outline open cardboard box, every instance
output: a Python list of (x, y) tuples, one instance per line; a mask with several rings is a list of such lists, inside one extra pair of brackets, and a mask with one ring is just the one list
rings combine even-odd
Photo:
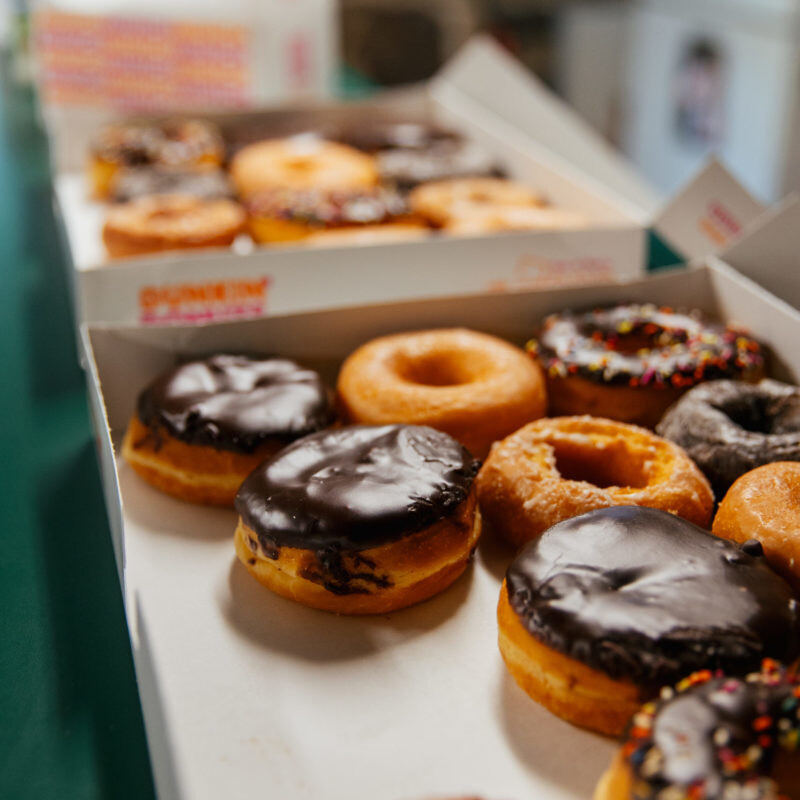
[(482, 542), (467, 573), (446, 592), (414, 608), (373, 618), (345, 618), (309, 609), (277, 597), (256, 583), (236, 561), (231, 541), (237, 517), (233, 511), (193, 506), (162, 495), (139, 478), (114, 454), (140, 391), (156, 375), (186, 356), (227, 351), (261, 351), (292, 357), (317, 368), (333, 383), (339, 362), (358, 345), (377, 335), (403, 330), (460, 325), (490, 332), (522, 345), (547, 313), (569, 308), (627, 300), (696, 308), (747, 327), (772, 350), (772, 375), (793, 382), (800, 380), (800, 313), (713, 257), (700, 266), (627, 282), (504, 294), (477, 294), (293, 314), (188, 327), (86, 326), (82, 330), (105, 488), (158, 794), (164, 800), (265, 795), (290, 800), (376, 798), (390, 800), (473, 794), (488, 798), (586, 800), (614, 751), (614, 742), (564, 723), (527, 698), (508, 675), (497, 651), (495, 613), (499, 587), (509, 556), (489, 540)]
[[(103, 120), (91, 126), (85, 115), (74, 120), (74, 130), (60, 131), (58, 139), (71, 144), (57, 152), (56, 200), (72, 268), (77, 317), (80, 321), (104, 321), (146, 324), (199, 322), (446, 294), (588, 282), (633, 277), (644, 269), (646, 226), (654, 197), (622, 161), (490, 39), (480, 38), (472, 42), (427, 85), (411, 90), (389, 92), (365, 103), (322, 105), (237, 114), (201, 114), (225, 127), (244, 121), (285, 132), (365, 117), (433, 121), (454, 128), (486, 148), (512, 176), (542, 191), (552, 204), (582, 213), (593, 223), (581, 230), (523, 232), (468, 239), (441, 236), (393, 245), (312, 250), (295, 246), (256, 247), (240, 240), (233, 248), (204, 251), (182, 251), (108, 262), (100, 236), (106, 207), (90, 199), (84, 170), (89, 138)], [(583, 168), (596, 163), (597, 177)]]

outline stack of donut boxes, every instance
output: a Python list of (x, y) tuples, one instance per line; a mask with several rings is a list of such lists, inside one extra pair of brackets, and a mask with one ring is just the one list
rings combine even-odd
[[(213, 703), (225, 704), (224, 692), (249, 685), (251, 664), (227, 664), (222, 676), (203, 654), (225, 650), (211, 623), (203, 643), (186, 640), (154, 611), (173, 587), (159, 585), (141, 554), (144, 540), (175, 568), (161, 572), (185, 581), (184, 554), (165, 540), (154, 546), (148, 491), (132, 492), (121, 478), (115, 447), (131, 415), (138, 391), (160, 372), (189, 356), (213, 352), (264, 351), (314, 365), (332, 382), (339, 362), (362, 341), (395, 331), (457, 325), (485, 330), (522, 345), (547, 312), (626, 300), (696, 308), (743, 325), (770, 346), (778, 379), (800, 381), (800, 312), (799, 246), (800, 204), (795, 200), (766, 211), (714, 161), (657, 216), (656, 203), (625, 166), (523, 71), (484, 40), (473, 43), (423, 89), (357, 107), (355, 115), (387, 110), (395, 117), (430, 115), (485, 145), (509, 164), (511, 175), (543, 189), (554, 201), (598, 219), (598, 227), (574, 232), (505, 234), (473, 239), (447, 239), (335, 250), (263, 249), (246, 253), (180, 254), (140, 259), (108, 267), (99, 251), (101, 217), (88, 198), (81, 164), (64, 160), (56, 180), (56, 195), (72, 265), (74, 294), (115, 551), (124, 592), (159, 796), (180, 797), (175, 776), (195, 771), (214, 783), (223, 767), (202, 753), (215, 750), (214, 741), (198, 744), (197, 724), (187, 703), (173, 697), (174, 686), (215, 687)], [(645, 276), (648, 241), (666, 244), (691, 265)], [(210, 735), (221, 742), (245, 741), (249, 723), (220, 714)], [(236, 780), (246, 788), (264, 766), (242, 755)], [(201, 532), (220, 522), (191, 508), (176, 510)], [(163, 644), (172, 635), (181, 641), (181, 653)], [(499, 105), (493, 86), (505, 86), (504, 102)], [(274, 111), (259, 116), (280, 120), (287, 112)], [(429, 636), (430, 658), (441, 645)], [(374, 725), (366, 709), (352, 711)], [(338, 118), (340, 106), (321, 110)], [(189, 676), (185, 664), (203, 665)], [(724, 260), (710, 253), (725, 249)], [(159, 505), (178, 502), (158, 497)]]

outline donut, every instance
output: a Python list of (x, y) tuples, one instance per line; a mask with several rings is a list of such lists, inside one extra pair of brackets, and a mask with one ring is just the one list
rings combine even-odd
[(341, 142), (362, 151), (373, 154), (381, 151), (399, 149), (421, 151), (443, 143), (452, 145), (463, 141), (457, 132), (426, 123), (405, 121), (401, 122), (384, 120), (380, 121), (360, 120), (358, 124), (346, 126), (335, 138)]
[(745, 678), (726, 676), (722, 671), (700, 670), (683, 679), (674, 687), (664, 686), (658, 699), (647, 703), (634, 715), (623, 738), (622, 746), (596, 788), (593, 800), (657, 800), (661, 798), (723, 800), (775, 800), (800, 796), (800, 760), (797, 749), (799, 731), (798, 712), (800, 685), (797, 675), (770, 659), (765, 659), (760, 671), (750, 673)]
[(317, 232), (342, 228), (357, 228), (368, 225), (395, 223), (424, 224), (410, 216), (405, 200), (393, 191), (375, 187), (356, 190), (340, 191), (305, 189), (301, 190), (279, 189), (265, 190), (250, 196), (246, 201), (249, 231), (256, 242), (267, 243), (293, 241), (305, 238)]
[(145, 196), (110, 208), (102, 232), (104, 245), (111, 258), (131, 257), (156, 252), (181, 249), (196, 249), (230, 246), (238, 235), (244, 231), (246, 217), (241, 205), (227, 199), (206, 200), (192, 196), (174, 194)]
[(375, 154), (377, 166), (382, 182), (397, 187), (400, 191), (407, 192), (422, 184), (446, 180), (479, 177), (503, 178), (506, 173), (488, 152), (477, 144), (455, 139), (433, 141), (427, 146), (403, 146), (381, 150)]
[(234, 539), (239, 560), (259, 582), (280, 595), (317, 609), (348, 614), (384, 613), (418, 603), (442, 591), (464, 572), (481, 532), (472, 486), (478, 463), (465, 448), (446, 434), (421, 426), (392, 425), (386, 426), (349, 426), (310, 435), (289, 446), (257, 468), (244, 482), (234, 504), (240, 516)]
[(703, 527), (709, 527), (713, 506), (713, 495), (705, 477), (680, 448), (644, 429), (614, 421), (585, 416), (540, 419), (527, 425), (494, 445), (477, 478), (478, 501), (486, 527), (518, 547), (540, 535), (556, 523), (595, 509), (617, 506), (645, 506), (670, 512)]
[(232, 187), (224, 171), (214, 167), (190, 170), (168, 166), (156, 165), (122, 168), (115, 174), (110, 187), (110, 199), (116, 203), (127, 202), (145, 196), (160, 194), (179, 194), (206, 199), (228, 198), (232, 196)]
[(498, 608), (499, 646), (507, 668), (523, 690), (554, 713), (575, 724), (609, 735), (620, 735), (632, 714), (664, 684), (671, 684), (697, 669), (721, 669), (739, 676), (758, 668), (764, 657), (790, 661), (800, 652), (797, 605), (789, 585), (769, 567), (756, 541), (740, 546), (716, 537), (689, 522), (667, 512), (643, 507), (622, 506), (601, 509), (561, 522), (524, 547), (507, 570)]
[(731, 380), (715, 381), (693, 388), (665, 414), (657, 427), (658, 433), (682, 446), (707, 476), (719, 501), (739, 476), (762, 465), (776, 461), (800, 461), (800, 388), (766, 378), (755, 385)]
[(409, 204), (412, 211), (418, 214), (436, 226), (445, 227), (457, 220), (477, 214), (487, 214), (493, 211), (499, 214), (511, 207), (518, 208), (539, 208), (545, 203), (540, 195), (521, 184), (507, 179), (487, 177), (474, 177), (437, 181), (419, 186), (409, 194)]
[(587, 227), (590, 223), (587, 217), (576, 212), (548, 207), (508, 206), (500, 206), (491, 208), (470, 210), (444, 224), (444, 232), (455, 235), (475, 236), (501, 232), (518, 231), (579, 229)]
[(352, 423), (381, 424), (396, 422), (427, 425), (451, 434), (479, 458), (485, 457), (492, 442), (505, 436), (527, 422), (543, 415), (546, 403), (541, 373), (521, 350), (493, 336), (464, 329), (442, 329), (391, 335), (373, 340), (360, 347), (345, 360), (339, 374), (337, 389), (340, 411), (344, 419)]
[(362, 189), (374, 186), (378, 183), (378, 174), (374, 158), (347, 146), (312, 136), (298, 136), (281, 139), (267, 140), (244, 147), (234, 156), (230, 168), (231, 178), (238, 193), (245, 198), (263, 190), (278, 189), (347, 191)]
[(746, 473), (737, 479), (725, 495), (715, 515), (712, 531), (716, 536), (738, 542), (756, 539), (763, 545), (767, 562), (800, 593), (800, 462), (792, 461), (766, 464)]
[(690, 387), (702, 381), (731, 377), (755, 382), (763, 375), (764, 357), (759, 344), (734, 328), (708, 320), (698, 311), (678, 312), (651, 304), (626, 304), (600, 308), (580, 313), (565, 312), (546, 317), (539, 338), (528, 343), (527, 349), (546, 371), (550, 416), (583, 414), (614, 419), (653, 428), (670, 405)]
[(198, 503), (230, 506), (243, 480), (262, 461), (292, 441), (328, 426), (334, 418), (330, 394), (317, 373), (286, 359), (259, 359), (236, 355), (217, 355), (208, 359), (186, 363), (157, 377), (140, 395), (123, 442), (122, 454), (133, 469), (153, 486), (176, 497)]
[(315, 232), (308, 236), (303, 242), (308, 247), (324, 247), (359, 246), (381, 244), (391, 244), (399, 242), (418, 241), (428, 238), (431, 234), (431, 229), (425, 225), (405, 222), (386, 224), (372, 224), (329, 229)]
[(122, 168), (156, 164), (166, 166), (186, 168), (198, 168), (221, 165), (224, 155), (224, 145), (216, 127), (204, 121), (193, 119), (173, 119), (152, 123), (117, 123), (106, 126), (97, 133), (90, 146), (89, 178), (94, 196), (101, 199), (107, 198), (117, 172)]

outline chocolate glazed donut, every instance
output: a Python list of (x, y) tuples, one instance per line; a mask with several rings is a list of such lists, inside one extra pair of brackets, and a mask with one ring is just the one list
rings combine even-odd
[(800, 796), (800, 759), (798, 755), (798, 679), (770, 659), (765, 659), (761, 672), (752, 673), (744, 680), (705, 670), (690, 675), (676, 686), (662, 689), (659, 701), (648, 703), (635, 714), (627, 730), (622, 748), (598, 785), (593, 800), (656, 800), (663, 798), (717, 800), (770, 800)]
[(657, 427), (657, 433), (682, 447), (706, 475), (719, 502), (735, 480), (746, 472), (768, 463), (780, 461), (800, 461), (800, 388), (767, 379), (755, 385), (729, 380), (711, 382), (692, 389), (666, 413)]
[(392, 425), (384, 426), (350, 426), (310, 435), (290, 446), (255, 470), (243, 484), (234, 504), (241, 517), (236, 535), (237, 553), (255, 578), (280, 594), (318, 608), (346, 613), (379, 613), (420, 601), (450, 584), (463, 570), (479, 536), (472, 485), (479, 464), (462, 445), (446, 434), (423, 426)]
[[(792, 660), (800, 649), (797, 606), (789, 586), (766, 564), (760, 544), (753, 540), (741, 546), (717, 538), (675, 515), (648, 508), (618, 507), (591, 512), (558, 524), (522, 550), (508, 570), (499, 613), (501, 620), (501, 649), (512, 673), (527, 691), (557, 713), (579, 724), (609, 733), (619, 733), (632, 712), (664, 683), (674, 683), (693, 670), (718, 667), (737, 676), (758, 668), (763, 657)], [(551, 683), (561, 678), (552, 674), (531, 684), (521, 669), (531, 669), (524, 656), (531, 654), (538, 666), (546, 663), (576, 677), (563, 697), (550, 693)]]

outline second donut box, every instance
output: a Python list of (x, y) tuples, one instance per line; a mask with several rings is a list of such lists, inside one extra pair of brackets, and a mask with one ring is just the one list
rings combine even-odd
[(371, 337), (398, 331), (462, 325), (494, 334), (522, 346), (547, 313), (620, 301), (653, 301), (676, 308), (691, 307), (746, 327), (771, 350), (771, 376), (794, 383), (800, 381), (800, 313), (714, 259), (702, 267), (627, 283), (504, 295), (473, 295), (297, 314), (187, 328), (92, 326), (83, 329), (94, 420), (97, 430), (104, 483), (157, 786), (161, 798), (241, 797), (271, 785), (271, 796), (286, 798), (423, 797), (472, 793), (489, 798), (543, 797), (570, 800), (587, 797), (614, 750), (614, 742), (565, 724), (525, 697), (506, 675), (497, 648), (496, 603), (505, 561), (485, 543), (465, 575), (444, 594), (411, 609), (373, 618), (344, 618), (295, 605), (260, 588), (237, 564), (232, 546), (235, 512), (194, 506), (163, 496), (144, 483), (115, 454), (140, 390), (156, 375), (186, 357), (222, 352), (257, 352), (290, 357), (321, 371), (331, 386), (342, 358)]

